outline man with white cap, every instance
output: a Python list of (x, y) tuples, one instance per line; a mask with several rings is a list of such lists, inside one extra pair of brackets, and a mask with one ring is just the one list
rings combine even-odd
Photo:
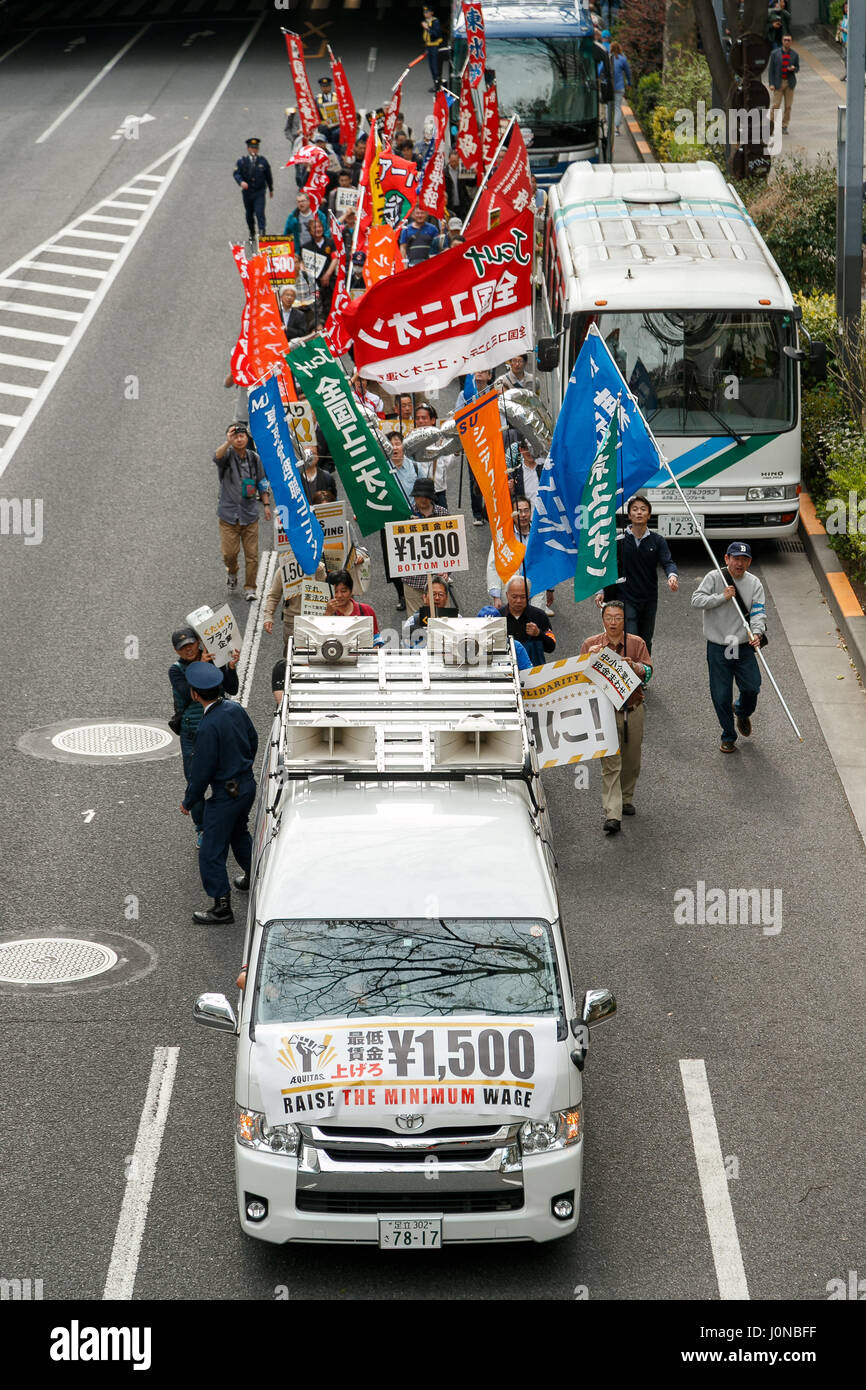
[[(726, 571), (710, 570), (691, 597), (691, 606), (702, 610), (703, 632), (707, 642), (707, 656), (711, 697), (721, 726), (720, 751), (727, 754), (736, 752), (737, 730), (744, 738), (751, 735), (751, 717), (754, 713), (761, 684), (761, 677), (755, 650), (765, 644), (766, 618), (764, 589), (757, 577), (748, 573), (752, 560), (751, 547), (745, 542), (732, 542), (726, 550)], [(735, 680), (739, 691), (737, 703), (733, 704), (733, 686)], [(743, 619), (747, 620), (753, 636), (749, 638)]]

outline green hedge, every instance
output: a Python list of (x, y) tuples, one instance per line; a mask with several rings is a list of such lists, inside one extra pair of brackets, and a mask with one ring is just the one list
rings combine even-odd
[(866, 584), (866, 515), (859, 512), (859, 502), (866, 500), (866, 440), (862, 431), (852, 426), (838, 426), (825, 432), (824, 439), (827, 448), (825, 463), (827, 492), (817, 509), (828, 529), (829, 544), (844, 560), (850, 576)]

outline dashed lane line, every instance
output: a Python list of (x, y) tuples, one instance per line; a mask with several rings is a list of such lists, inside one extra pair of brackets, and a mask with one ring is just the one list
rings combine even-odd
[(684, 1059), (679, 1061), (682, 1080), (719, 1291), (720, 1300), (749, 1300), (749, 1293), (708, 1081), (704, 1059)]

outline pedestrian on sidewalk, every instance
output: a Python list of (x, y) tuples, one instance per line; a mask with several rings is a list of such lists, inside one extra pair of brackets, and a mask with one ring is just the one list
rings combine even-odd
[(617, 41), (613, 41), (610, 46), (611, 62), (613, 72), (614, 90), (615, 132), (620, 134), (622, 117), (622, 106), (626, 87), (631, 86), (632, 82), (632, 76), (628, 60), (620, 45)]
[[(720, 573), (715, 567), (705, 576), (691, 597), (691, 606), (702, 610), (703, 633), (707, 643), (707, 657), (711, 698), (721, 726), (720, 751), (733, 754), (736, 750), (737, 730), (744, 737), (751, 736), (751, 717), (755, 710), (761, 685), (761, 676), (755, 653), (766, 630), (765, 594), (761, 582), (748, 572), (752, 562), (750, 545), (733, 541), (726, 550), (726, 569)], [(740, 614), (746, 615), (753, 637), (749, 640)], [(739, 691), (738, 701), (733, 705), (733, 686), (735, 680)]]
[(249, 446), (249, 434), (245, 422), (235, 422), (226, 429), (226, 439), (215, 451), (213, 461), (218, 468), (220, 485), (218, 513), (222, 555), (226, 570), (228, 590), (237, 589), (239, 550), (243, 547), (245, 562), (244, 597), (248, 602), (256, 599), (259, 546), (259, 496), (263, 502), (265, 519), (270, 520), (270, 490), (260, 457)]
[(847, 81), (847, 55), (848, 33), (848, 5), (846, 0), (836, 33), (836, 42), (840, 44), (842, 48), (843, 73), (841, 81)]
[(799, 56), (792, 46), (792, 41), (789, 35), (784, 35), (780, 48), (773, 49), (769, 61), (767, 72), (769, 90), (772, 96), (772, 112), (775, 113), (784, 102), (782, 118), (782, 134), (788, 133), (794, 94), (799, 68)]

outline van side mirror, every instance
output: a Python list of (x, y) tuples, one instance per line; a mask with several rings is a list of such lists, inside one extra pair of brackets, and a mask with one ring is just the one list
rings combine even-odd
[(616, 1012), (617, 1006), (615, 997), (608, 988), (587, 990), (584, 995), (581, 1013), (581, 1020), (588, 1028), (610, 1017)]
[(554, 337), (539, 339), (536, 346), (536, 358), (538, 370), (546, 373), (555, 370), (559, 360), (559, 348), (558, 339)]
[(817, 340), (811, 340), (808, 364), (806, 371), (810, 379), (816, 382), (827, 380), (827, 347), (824, 342)]
[(197, 998), (194, 1008), (194, 1020), (203, 1025), (220, 1031), (237, 1032), (237, 1021), (234, 1011), (224, 995), (215, 993), (204, 993)]

